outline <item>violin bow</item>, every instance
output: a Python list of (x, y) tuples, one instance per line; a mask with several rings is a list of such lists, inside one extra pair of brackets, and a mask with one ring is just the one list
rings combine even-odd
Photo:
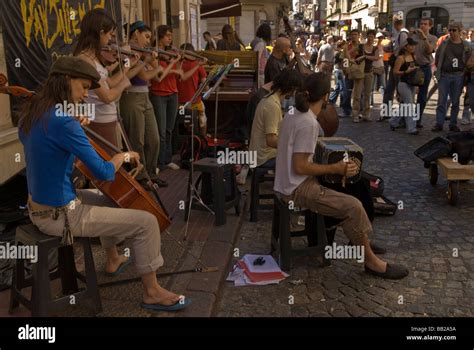
[(25, 98), (29, 98), (35, 95), (35, 91), (31, 91), (26, 88), (19, 86), (8, 86), (8, 80), (6, 76), (4, 74), (0, 73), (0, 94), (6, 94), (15, 97)]

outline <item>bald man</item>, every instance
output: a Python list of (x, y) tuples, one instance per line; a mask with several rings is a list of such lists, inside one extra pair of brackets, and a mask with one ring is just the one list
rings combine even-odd
[(264, 75), (265, 75), (265, 84), (266, 84), (274, 80), (275, 77), (286, 67), (289, 62), (289, 59), (292, 53), (291, 44), (290, 39), (283, 37), (279, 37), (276, 41), (273, 50), (272, 54), (269, 58), (266, 64)]

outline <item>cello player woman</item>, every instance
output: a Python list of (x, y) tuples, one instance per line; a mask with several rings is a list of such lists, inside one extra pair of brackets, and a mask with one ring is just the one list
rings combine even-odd
[[(63, 244), (71, 244), (74, 236), (99, 237), (106, 252), (107, 260), (105, 269), (106, 273), (116, 276), (133, 260), (137, 271), (141, 277), (143, 286), (143, 308), (158, 311), (162, 310), (171, 311), (179, 310), (189, 305), (190, 301), (161, 287), (157, 281), (156, 270), (163, 265), (160, 230), (157, 220), (152, 214), (139, 210), (118, 208), (109, 199), (93, 190), (75, 190), (71, 180), (74, 158), (80, 159), (98, 180), (114, 181), (115, 173), (125, 161), (139, 162), (139, 155), (134, 152), (115, 154), (109, 163), (104, 161), (96, 152), (89, 142), (77, 118), (64, 113), (56, 106), (63, 103), (74, 104), (81, 103), (87, 98), (89, 89), (99, 88), (100, 76), (94, 67), (82, 59), (75, 57), (60, 57), (52, 66), (48, 78), (41, 91), (27, 102), (22, 110), (19, 128), (19, 135), (25, 150), (29, 196), (28, 210), (32, 222), (45, 234), (63, 237)], [(116, 244), (127, 237), (132, 240), (132, 257), (128, 258), (118, 253)]]

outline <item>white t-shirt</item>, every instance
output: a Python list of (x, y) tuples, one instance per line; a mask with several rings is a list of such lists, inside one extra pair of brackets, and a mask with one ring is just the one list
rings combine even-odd
[(309, 176), (296, 174), (293, 168), (293, 163), (292, 159), (294, 153), (309, 153), (311, 162), (315, 151), (317, 140), (320, 130), (320, 126), (314, 113), (310, 110), (306, 113), (302, 113), (295, 109), (293, 114), (287, 113), (281, 124), (277, 151), (274, 190), (284, 195), (291, 195), (293, 191)]

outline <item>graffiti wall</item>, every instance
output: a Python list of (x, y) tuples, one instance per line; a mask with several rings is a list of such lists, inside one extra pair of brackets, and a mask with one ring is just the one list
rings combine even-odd
[(53, 53), (62, 54), (69, 54), (80, 32), (80, 21), (89, 10), (97, 8), (103, 8), (117, 20), (120, 29), (121, 23), (121, 11), (120, 0), (1, 0), (0, 5), (0, 19), (3, 30), (3, 36), (9, 81), (10, 85), (19, 85), (34, 90), (46, 79), (52, 60)]

